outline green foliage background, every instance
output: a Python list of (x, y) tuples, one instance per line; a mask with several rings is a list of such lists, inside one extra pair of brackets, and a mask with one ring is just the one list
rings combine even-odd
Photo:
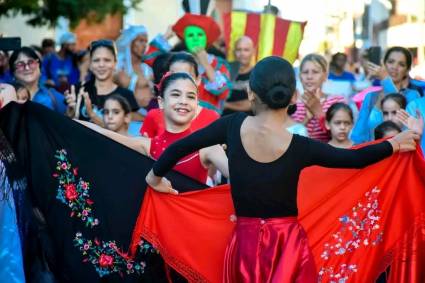
[[(18, 12), (20, 12), (25, 15), (30, 15), (31, 17), (28, 23), (33, 26), (46, 25), (54, 26), (57, 22), (58, 18), (62, 16), (69, 19), (71, 27), (77, 26), (81, 19), (86, 19), (93, 22), (99, 22), (108, 14), (120, 13), (125, 14), (127, 9), (122, 0), (39, 0), (0, 0), (0, 16), (7, 15), (12, 16)], [(135, 8), (143, 0), (129, 0), (130, 3), (130, 7)]]

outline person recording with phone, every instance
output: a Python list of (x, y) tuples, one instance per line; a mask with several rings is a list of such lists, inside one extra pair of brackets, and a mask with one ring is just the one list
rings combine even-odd
[(423, 96), (422, 90), (410, 82), (409, 72), (412, 66), (413, 60), (412, 55), (408, 49), (399, 46), (395, 46), (388, 49), (385, 54), (383, 60), (383, 64), (379, 65), (370, 61), (370, 59), (366, 64), (367, 71), (371, 77), (372, 76), (378, 79), (380, 84), (383, 88), (384, 94), (396, 93), (398, 92), (404, 95), (408, 103)]
[[(408, 49), (399, 46), (395, 46), (388, 49), (384, 54), (382, 66), (376, 64), (378, 60), (378, 49), (370, 49), (367, 56), (366, 68), (369, 78), (375, 78), (374, 85), (382, 87), (382, 91), (378, 88), (367, 93), (364, 98), (359, 113), (359, 117), (351, 133), (351, 137), (355, 143), (359, 143), (371, 141), (373, 129), (379, 125), (385, 120), (383, 113), (387, 111), (384, 108), (386, 100), (395, 94), (399, 95), (406, 101), (401, 108), (405, 108), (412, 118), (418, 118), (415, 105), (419, 102), (422, 95), (421, 90), (417, 87), (411, 84), (409, 74), (413, 61), (412, 55)], [(382, 104), (382, 113), (377, 105)], [(422, 143), (425, 147), (425, 142)], [(411, 105), (406, 108), (407, 105)]]

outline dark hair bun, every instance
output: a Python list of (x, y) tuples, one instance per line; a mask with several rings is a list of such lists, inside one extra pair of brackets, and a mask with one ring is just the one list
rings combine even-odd
[(283, 85), (275, 85), (277, 86), (273, 86), (270, 90), (268, 90), (264, 98), (264, 103), (266, 103), (269, 108), (276, 109), (284, 108), (288, 106), (290, 102), (292, 95), (293, 94), (289, 88)]
[(276, 56), (271, 56), (263, 59), (258, 62), (251, 72), (249, 83), (250, 88), (260, 99), (267, 106), (272, 109), (277, 109), (286, 108), (290, 103), (292, 97), (295, 91), (296, 85), (295, 74), (292, 65), (284, 59)]

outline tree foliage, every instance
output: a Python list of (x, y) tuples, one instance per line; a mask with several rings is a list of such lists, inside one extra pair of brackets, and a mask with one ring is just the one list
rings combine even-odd
[(127, 8), (124, 4), (124, 2), (128, 2), (130, 7), (134, 8), (143, 0), (129, 0), (125, 1), (121, 0), (0, 0), (0, 16), (12, 16), (19, 12), (30, 17), (28, 24), (35, 26), (44, 25), (48, 25), (52, 26), (56, 25), (58, 18), (62, 16), (69, 19), (71, 27), (75, 27), (82, 19), (86, 19), (90, 22), (100, 22), (106, 15), (111, 14), (120, 13), (124, 14), (127, 10)]

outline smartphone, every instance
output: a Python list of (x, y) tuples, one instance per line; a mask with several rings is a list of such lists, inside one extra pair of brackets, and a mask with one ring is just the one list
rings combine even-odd
[(381, 65), (381, 47), (379, 46), (373, 46), (368, 49), (368, 51), (367, 55), (369, 61), (377, 65)]
[(0, 38), (0, 50), (5, 51), (13, 51), (21, 48), (21, 38), (19, 37), (4, 37)]

